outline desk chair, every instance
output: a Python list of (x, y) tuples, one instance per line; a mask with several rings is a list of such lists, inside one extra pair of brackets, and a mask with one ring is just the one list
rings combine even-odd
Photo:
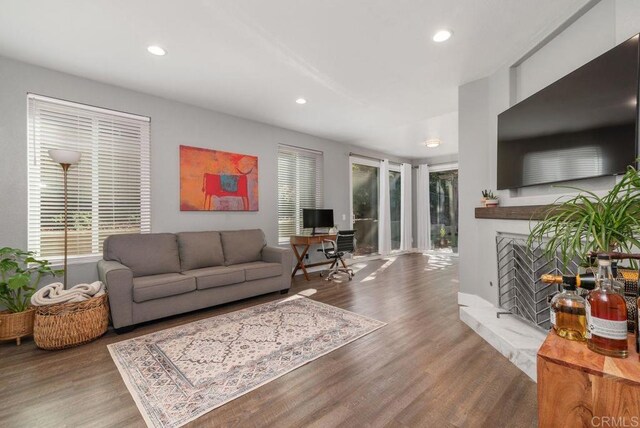
[[(322, 249), (317, 250), (324, 253), (325, 257), (333, 261), (329, 269), (321, 272), (320, 275), (324, 277), (325, 271), (327, 275), (326, 280), (330, 280), (340, 273), (344, 273), (348, 274), (349, 281), (353, 279), (354, 273), (352, 269), (348, 268), (344, 261), (343, 256), (348, 253), (353, 253), (355, 249), (355, 230), (345, 230), (343, 231), (338, 231), (335, 241), (333, 240), (324, 240), (322, 244)], [(325, 247), (325, 243), (332, 245), (329, 247)]]

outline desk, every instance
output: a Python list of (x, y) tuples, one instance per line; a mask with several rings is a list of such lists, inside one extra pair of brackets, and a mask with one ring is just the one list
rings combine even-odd
[[(298, 270), (302, 270), (307, 281), (310, 281), (306, 268), (315, 266), (324, 265), (332, 263), (331, 260), (309, 264), (304, 264), (304, 259), (311, 245), (320, 244), (325, 240), (335, 240), (337, 235), (335, 234), (318, 234), (314, 235), (295, 235), (290, 237), (290, 244), (293, 250), (297, 260), (296, 266), (291, 276), (294, 277)], [(302, 252), (300, 252), (298, 247), (302, 248)]]

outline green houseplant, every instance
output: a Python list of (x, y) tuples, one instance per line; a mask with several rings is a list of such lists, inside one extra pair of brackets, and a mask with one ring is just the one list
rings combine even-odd
[(15, 339), (20, 345), (20, 338), (33, 333), (33, 321), (34, 311), (30, 306), (30, 299), (35, 292), (42, 277), (48, 275), (60, 275), (62, 271), (53, 269), (48, 261), (35, 259), (33, 252), (25, 251), (18, 249), (6, 247), (0, 249), (0, 304), (7, 308), (0, 313), (0, 340)]
[(482, 193), (481, 204), (486, 207), (494, 207), (498, 205), (498, 196), (497, 196), (490, 190), (483, 190)]
[(640, 176), (635, 168), (629, 166), (626, 172), (606, 195), (602, 196), (580, 188), (565, 186), (557, 186), (580, 192), (562, 203), (553, 204), (547, 211), (545, 217), (532, 228), (528, 240), (530, 249), (534, 244), (540, 244), (544, 254), (550, 259), (559, 253), (564, 264), (577, 257), (581, 258), (588, 264), (589, 255), (594, 253), (620, 251), (630, 253), (634, 247), (640, 247), (638, 237), (640, 233)]
[(445, 247), (448, 245), (448, 241), (446, 238), (446, 233), (447, 233), (444, 225), (441, 225), (439, 233), (440, 235), (440, 245), (441, 247)]

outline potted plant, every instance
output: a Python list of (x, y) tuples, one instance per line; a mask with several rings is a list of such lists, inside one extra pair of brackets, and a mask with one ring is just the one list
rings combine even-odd
[(482, 194), (481, 200), (480, 200), (482, 208), (486, 206), (486, 200), (488, 195), (490, 191), (488, 190), (482, 190), (481, 194)]
[(62, 271), (52, 269), (48, 261), (35, 259), (33, 252), (6, 247), (0, 249), (0, 304), (7, 308), (0, 312), (0, 340), (16, 339), (16, 343), (20, 345), (20, 338), (33, 334), (34, 309), (30, 307), (30, 299), (35, 292), (42, 277), (46, 275), (60, 275)]
[(640, 177), (636, 168), (628, 167), (627, 171), (607, 194), (601, 197), (594, 193), (575, 187), (557, 186), (579, 191), (578, 195), (561, 203), (552, 205), (547, 211), (545, 217), (532, 228), (528, 241), (529, 248), (535, 243), (541, 244), (541, 249), (549, 259), (559, 253), (565, 265), (578, 256), (582, 258), (586, 265), (590, 265), (589, 256), (596, 253), (608, 253), (616, 251), (631, 253), (634, 247), (640, 249), (640, 242), (637, 238), (640, 234)]
[(493, 194), (491, 190), (483, 190), (482, 193), (481, 203), (486, 207), (493, 207), (497, 206), (499, 202), (497, 196)]
[(446, 230), (444, 226), (445, 225), (441, 225), (440, 232), (440, 246), (443, 247), (443, 248), (448, 246), (448, 242), (446, 238)]

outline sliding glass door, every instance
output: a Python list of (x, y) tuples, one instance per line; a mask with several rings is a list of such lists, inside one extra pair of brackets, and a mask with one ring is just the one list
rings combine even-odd
[(400, 250), (401, 245), (402, 227), (401, 206), (402, 202), (401, 181), (401, 173), (399, 167), (389, 171), (390, 206), (391, 243), (391, 250)]
[(456, 168), (451, 170), (433, 171), (429, 173), (429, 190), (431, 229), (431, 248), (437, 250), (458, 253), (458, 172)]
[(352, 159), (351, 166), (352, 204), (352, 220), (353, 228), (356, 232), (356, 250), (354, 256), (373, 254), (379, 252), (378, 240), (379, 226), (379, 187), (380, 173), (379, 163)]

